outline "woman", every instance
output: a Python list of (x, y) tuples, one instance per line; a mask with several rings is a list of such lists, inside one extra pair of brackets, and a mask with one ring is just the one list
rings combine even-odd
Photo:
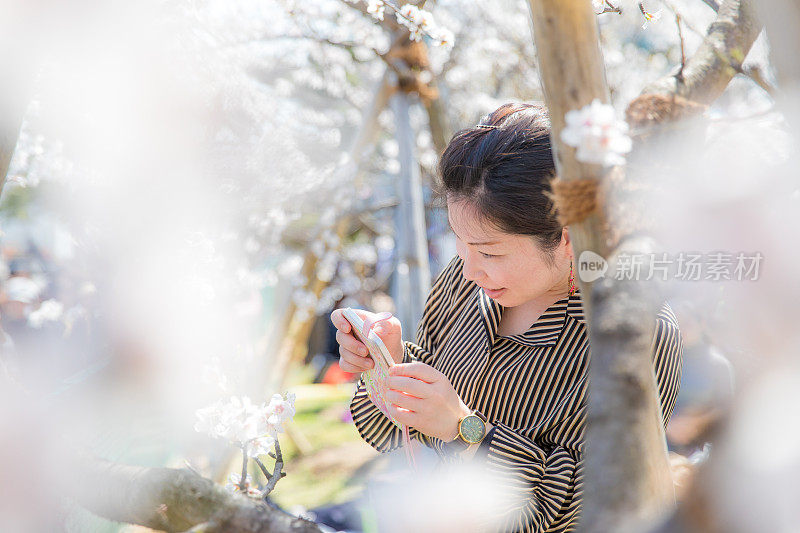
[[(390, 372), (389, 410), (396, 419), (412, 428), (411, 434), (443, 456), (482, 462), (491, 472), (507, 476), (509, 486), (521, 492), (518, 506), (504, 518), (503, 529), (535, 532), (570, 531), (576, 527), (580, 501), (580, 470), (583, 452), (589, 346), (580, 293), (574, 283), (573, 253), (568, 228), (560, 226), (546, 194), (554, 170), (546, 111), (541, 105), (505, 104), (491, 114), (482, 124), (456, 133), (440, 159), (440, 193), (446, 200), (450, 225), (457, 238), (457, 254), (436, 279), (429, 294), (415, 343), (401, 341), (401, 325), (396, 319), (380, 322), (374, 328), (398, 364)], [(673, 312), (666, 304), (659, 313), (653, 343), (653, 357), (665, 427), (669, 419), (679, 388), (681, 364), (681, 336)], [(361, 437), (382, 452), (399, 447), (403, 434), (368, 399), (362, 380), (350, 408)], [(360, 372), (373, 367), (364, 345), (355, 338), (339, 310), (331, 314), (340, 347), (340, 365), (344, 371)], [(362, 318), (373, 315), (359, 310)]]

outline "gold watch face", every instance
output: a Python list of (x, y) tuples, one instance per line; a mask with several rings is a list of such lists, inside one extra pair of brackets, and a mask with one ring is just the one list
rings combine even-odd
[(481, 441), (485, 432), (485, 424), (481, 418), (473, 414), (465, 417), (460, 423), (459, 430), (461, 437), (466, 441), (473, 444)]

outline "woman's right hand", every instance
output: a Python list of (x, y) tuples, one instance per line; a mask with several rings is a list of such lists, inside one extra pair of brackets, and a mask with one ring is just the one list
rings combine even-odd
[[(345, 318), (341, 309), (332, 311), (331, 318), (333, 325), (337, 328), (336, 339), (339, 345), (340, 358), (339, 365), (344, 372), (359, 373), (373, 368), (374, 363), (365, 344), (358, 340), (352, 331), (352, 326)], [(391, 318), (377, 322), (372, 329), (384, 343), (393, 359), (397, 363), (401, 363), (403, 359), (402, 328), (400, 322), (396, 317), (392, 316)], [(355, 313), (363, 320), (376, 318), (377, 314), (354, 308)]]

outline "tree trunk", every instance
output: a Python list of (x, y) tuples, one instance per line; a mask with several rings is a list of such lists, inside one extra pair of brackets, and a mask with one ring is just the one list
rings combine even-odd
[[(617, 531), (650, 520), (670, 508), (674, 499), (650, 349), (658, 306), (656, 297), (643, 281), (618, 282), (610, 277), (599, 282), (593, 292), (591, 284), (579, 281), (589, 328), (592, 358), (590, 364), (582, 527), (584, 531)], [(600, 182), (606, 177), (600, 167), (577, 162), (574, 148), (565, 145), (560, 138), (568, 111), (581, 108), (596, 99), (608, 103), (609, 95), (599, 43), (596, 16), (589, 1), (581, 0), (530, 0), (534, 37), (546, 100), (552, 124), (551, 136), (559, 178), (563, 181), (594, 180)], [(598, 205), (598, 210), (588, 218), (569, 225), (577, 265), (587, 249), (607, 259), (612, 242), (604, 205)], [(631, 242), (624, 250), (630, 252), (629, 246), (642, 246), (640, 242)], [(613, 256), (610, 262), (611, 273), (615, 263)]]

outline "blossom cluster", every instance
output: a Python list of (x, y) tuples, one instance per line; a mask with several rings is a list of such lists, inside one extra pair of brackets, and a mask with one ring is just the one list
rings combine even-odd
[(451, 31), (436, 24), (432, 14), (411, 4), (406, 4), (397, 12), (396, 16), (399, 23), (409, 29), (412, 41), (422, 41), (422, 34), (426, 34), (442, 46), (452, 46), (454, 41), (454, 36)]
[(254, 405), (249, 398), (233, 396), (226, 400), (220, 400), (209, 406), (196, 411), (197, 421), (194, 427), (196, 431), (208, 434), (216, 438), (221, 438), (246, 448), (249, 457), (255, 457), (269, 453), (275, 443), (278, 433), (283, 432), (283, 423), (292, 419), (295, 413), (295, 394), (288, 393), (284, 396), (275, 393), (267, 404)]
[[(452, 47), (455, 38), (451, 31), (436, 24), (433, 15), (428, 11), (411, 4), (407, 4), (398, 8), (391, 2), (387, 0), (363, 0), (368, 13), (377, 20), (383, 21), (387, 7), (394, 11), (398, 22), (409, 30), (411, 39), (415, 41), (421, 41), (423, 35), (427, 35), (437, 44), (447, 47)], [(356, 4), (359, 0), (346, 0)]]
[(568, 145), (576, 148), (576, 158), (582, 162), (610, 166), (624, 164), (625, 160), (623, 154), (629, 153), (633, 145), (628, 133), (628, 124), (616, 118), (614, 108), (596, 99), (591, 104), (579, 110), (572, 110), (566, 113), (565, 117), (566, 125), (561, 134), (562, 141)]

